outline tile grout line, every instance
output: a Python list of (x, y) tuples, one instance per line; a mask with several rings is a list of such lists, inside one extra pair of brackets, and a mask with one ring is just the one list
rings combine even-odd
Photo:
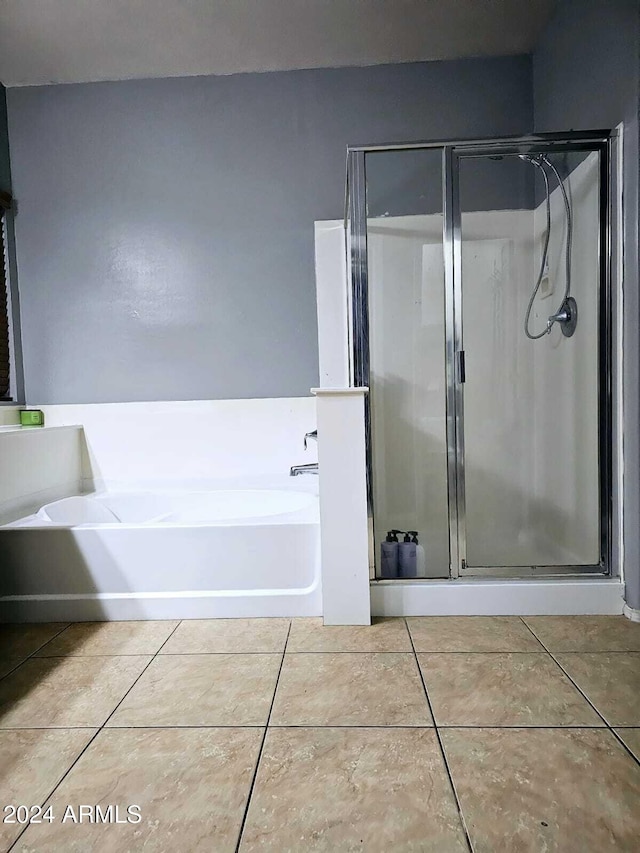
[(418, 659), (416, 650), (406, 617), (402, 617), (408, 634), (415, 662), (426, 700), (433, 723), (433, 727), (446, 772), (457, 809), (468, 849), (471, 853), (475, 853), (460, 800), (455, 786), (438, 727), (426, 684)]
[[(528, 624), (523, 617), (519, 617), (526, 627), (540, 643), (547, 653), (562, 672), (604, 723), (606, 728), (622, 746), (636, 764), (640, 765), (640, 759), (632, 751), (617, 733), (613, 727), (586, 694), (543, 642)], [(571, 652), (566, 652), (566, 654), (571, 654)], [(602, 652), (604, 655), (608, 652)]]
[[(377, 656), (382, 655), (406, 655), (410, 656), (414, 654), (414, 650), (404, 648), (393, 650), (388, 649), (363, 651), (357, 650), (341, 650), (331, 649), (321, 650), (287, 651), (287, 656), (308, 655), (373, 655)], [(545, 651), (542, 647), (540, 650), (528, 651), (467, 651), (457, 650), (453, 651), (431, 650), (420, 649), (417, 654), (425, 654), (433, 656), (470, 655), (498, 655), (502, 654), (521, 655), (544, 655)]]
[[(182, 620), (179, 620), (177, 625), (173, 629), (136, 678), (119, 701), (113, 710), (96, 730), (93, 735), (50, 791), (42, 800), (42, 808), (48, 802), (98, 736), (104, 729), (106, 724), (151, 664), (158, 654), (160, 650), (181, 624)], [(20, 839), (29, 828), (29, 824), (26, 824), (13, 842), (7, 849), (7, 853), (13, 850)], [(62, 730), (69, 727), (61, 727), (54, 729), (49, 728), (49, 730)], [(85, 728), (89, 729), (94, 727), (89, 726), (85, 727), (74, 727), (77, 728)], [(115, 657), (118, 655), (113, 655), (109, 657)]]
[[(636, 764), (640, 765), (640, 757), (638, 757), (624, 741), (613, 727), (609, 727), (611, 732), (625, 750), (636, 763)], [(630, 728), (636, 728), (634, 727), (627, 727)]]
[(36, 655), (38, 651), (39, 651), (43, 648), (48, 644), (58, 637), (71, 626), (72, 623), (66, 623), (63, 628), (60, 629), (57, 633), (35, 649), (29, 657)]
[(165, 640), (160, 646), (154, 655), (154, 658), (158, 656), (171, 637), (172, 637), (181, 625), (184, 620), (180, 619), (174, 628), (169, 634)]
[(177, 630), (181, 624), (183, 620), (179, 620), (178, 623), (163, 642), (131, 685), (107, 717), (100, 728), (102, 730), (113, 716), (140, 679), (150, 666), (159, 654), (161, 650), (164, 646)]
[(268, 713), (253, 773), (245, 807), (242, 818), (235, 848), (235, 853), (239, 852), (255, 785), (266, 738), (278, 688), (281, 674), (285, 659), (286, 651), (293, 621), (291, 618), (282, 652), (282, 656), (275, 683), (273, 694)]
[[(57, 789), (71, 771), (76, 764), (92, 744), (102, 729), (102, 727), (99, 727), (70, 765), (46, 796), (42, 800), (41, 805), (43, 809), (48, 801), (54, 794)], [(11, 845), (7, 849), (7, 853), (12, 850), (30, 826), (28, 822), (22, 829)]]
[[(7, 672), (0, 676), (0, 681), (12, 674), (27, 661), (35, 657), (39, 651), (43, 649), (47, 644), (51, 642), (63, 633), (72, 623), (67, 623), (54, 635), (45, 641), (27, 656), (16, 663), (16, 666)], [(30, 624), (28, 623), (14, 623), (17, 624)]]

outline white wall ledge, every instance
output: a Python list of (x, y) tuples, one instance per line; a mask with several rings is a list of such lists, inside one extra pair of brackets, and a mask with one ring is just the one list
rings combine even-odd
[(79, 424), (59, 426), (39, 426), (35, 425), (31, 426), (25, 426), (18, 424), (10, 425), (0, 426), (0, 434), (26, 432), (50, 432), (60, 430), (80, 430), (84, 428)]

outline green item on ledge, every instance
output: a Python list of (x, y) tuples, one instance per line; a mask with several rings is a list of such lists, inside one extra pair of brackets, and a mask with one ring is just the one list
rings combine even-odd
[(21, 426), (27, 426), (31, 427), (36, 426), (44, 426), (44, 413), (40, 410), (33, 410), (25, 409), (20, 411), (20, 420)]

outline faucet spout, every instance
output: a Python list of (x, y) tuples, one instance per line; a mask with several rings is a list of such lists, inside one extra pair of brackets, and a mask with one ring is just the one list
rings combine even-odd
[(309, 464), (295, 465), (291, 467), (290, 472), (290, 476), (296, 476), (304, 474), (319, 474), (319, 468), (318, 463), (311, 463)]

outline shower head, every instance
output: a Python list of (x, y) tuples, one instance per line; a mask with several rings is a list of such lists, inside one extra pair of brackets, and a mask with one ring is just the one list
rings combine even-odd
[(518, 154), (518, 158), (533, 165), (540, 166), (544, 158), (544, 155)]

